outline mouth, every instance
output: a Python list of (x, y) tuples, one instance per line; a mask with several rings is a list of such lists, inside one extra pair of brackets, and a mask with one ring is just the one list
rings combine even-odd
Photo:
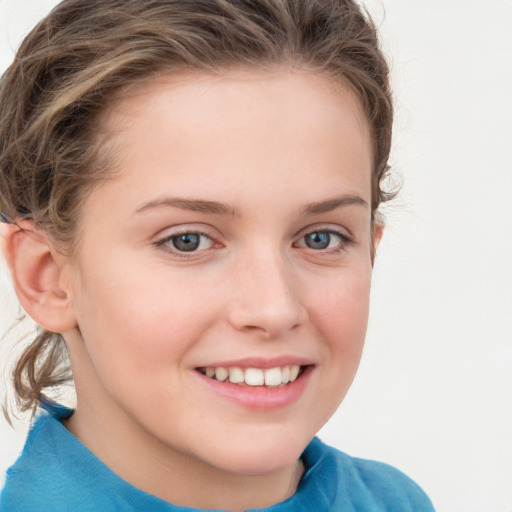
[(270, 368), (261, 368), (253, 367), (243, 368), (235, 366), (231, 367), (202, 367), (196, 368), (197, 372), (215, 381), (235, 384), (242, 387), (254, 387), (277, 388), (284, 387), (296, 381), (306, 370), (310, 365), (287, 365)]

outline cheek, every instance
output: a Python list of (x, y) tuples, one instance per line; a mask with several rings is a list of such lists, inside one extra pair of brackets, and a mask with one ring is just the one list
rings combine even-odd
[(204, 294), (183, 280), (155, 278), (156, 272), (142, 271), (129, 275), (116, 274), (114, 269), (103, 269), (102, 273), (97, 273), (82, 284), (76, 307), (78, 322), (85, 345), (98, 374), (108, 380), (110, 375), (125, 379), (127, 375), (145, 377), (154, 382), (160, 370), (180, 362), (182, 357), (217, 315), (214, 309), (216, 302), (212, 300), (208, 301)]
[(317, 317), (315, 323), (322, 332), (322, 336), (326, 341), (332, 357), (339, 356), (348, 357), (347, 364), (351, 364), (351, 358), (359, 358), (363, 347), (368, 321), (371, 272), (365, 269), (354, 271), (335, 280), (331, 280), (321, 293), (316, 293), (316, 307), (312, 308), (313, 314)]
[(316, 331), (321, 341), (321, 376), (318, 393), (323, 399), (317, 402), (310, 413), (310, 417), (316, 419), (315, 427), (320, 428), (332, 415), (338, 407), (349, 390), (358, 368), (365, 340), (369, 307), (369, 299), (371, 270), (361, 268), (360, 272), (352, 268), (350, 272), (343, 273), (335, 279), (331, 279), (323, 288), (322, 293), (315, 293), (315, 299), (310, 308), (310, 319), (315, 326)]

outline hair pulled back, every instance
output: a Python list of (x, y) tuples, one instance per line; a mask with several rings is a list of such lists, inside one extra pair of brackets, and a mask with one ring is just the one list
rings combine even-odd
[[(109, 165), (102, 149), (102, 135), (98, 127), (98, 119), (124, 87), (147, 80), (156, 75), (190, 70), (217, 73), (228, 67), (259, 67), (285, 65), (306, 69), (348, 82), (359, 98), (368, 119), (373, 138), (372, 213), (391, 196), (383, 190), (382, 181), (388, 169), (393, 114), (387, 64), (380, 50), (375, 28), (368, 15), (353, 0), (64, 0), (27, 35), (0, 83), (0, 210), (7, 221), (30, 219), (64, 249), (72, 253), (81, 204), (95, 185), (108, 178)], [(14, 385), (21, 410), (30, 409), (46, 398), (43, 391), (71, 379), (64, 344), (60, 334), (40, 330), (36, 340), (21, 354), (14, 371)]]

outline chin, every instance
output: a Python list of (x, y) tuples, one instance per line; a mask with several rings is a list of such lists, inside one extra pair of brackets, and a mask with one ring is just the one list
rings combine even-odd
[(268, 474), (282, 470), (296, 463), (313, 436), (299, 436), (295, 434), (285, 434), (267, 435), (261, 433), (253, 436), (243, 436), (231, 440), (227, 446), (219, 444), (203, 453), (209, 453), (208, 463), (224, 471), (244, 475), (255, 475)]

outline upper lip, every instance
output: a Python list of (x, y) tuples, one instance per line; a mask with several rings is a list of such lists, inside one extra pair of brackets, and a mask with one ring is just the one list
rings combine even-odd
[(254, 357), (250, 357), (234, 360), (217, 361), (196, 366), (197, 368), (218, 367), (223, 367), (227, 368), (231, 367), (250, 368), (268, 369), (277, 367), (281, 367), (295, 365), (302, 366), (313, 365), (314, 363), (311, 359), (302, 357), (285, 355), (271, 358)]

